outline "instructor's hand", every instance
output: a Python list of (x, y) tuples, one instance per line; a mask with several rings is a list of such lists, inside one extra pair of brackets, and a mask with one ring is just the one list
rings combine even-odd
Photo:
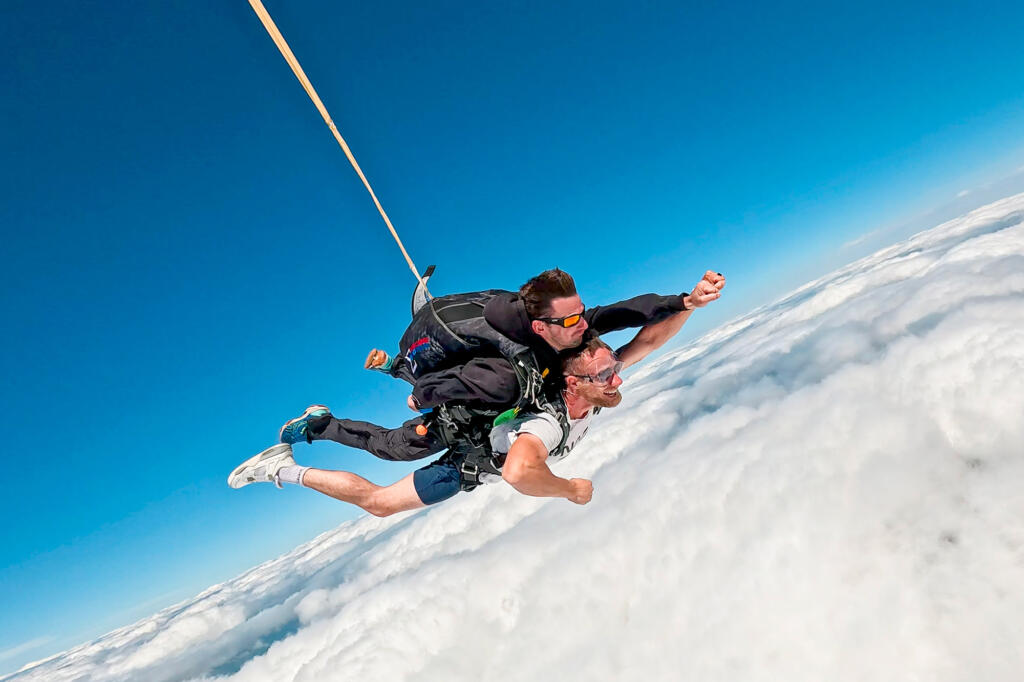
[(689, 295), (684, 298), (684, 303), (688, 309), (700, 308), (719, 298), (721, 290), (724, 288), (726, 280), (722, 274), (708, 270)]
[(570, 479), (571, 491), (567, 497), (570, 501), (580, 505), (585, 505), (591, 501), (593, 492), (593, 486), (591, 480), (576, 478)]

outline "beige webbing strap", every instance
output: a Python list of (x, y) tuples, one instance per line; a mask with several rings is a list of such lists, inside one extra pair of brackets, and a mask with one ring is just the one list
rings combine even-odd
[(418, 270), (410, 257), (396, 231), (347, 144), (338, 131), (327, 110), (274, 22), (260, 0), (249, 0), (250, 4), (318, 110), (368, 191), (381, 216), (387, 225), (414, 275), (430, 298), (430, 293)]

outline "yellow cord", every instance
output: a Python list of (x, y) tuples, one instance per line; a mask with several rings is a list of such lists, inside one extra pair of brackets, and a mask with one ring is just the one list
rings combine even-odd
[(394, 238), (414, 275), (426, 293), (430, 298), (430, 292), (387, 215), (347, 144), (338, 131), (327, 110), (274, 22), (260, 0), (249, 0), (250, 4), (305, 90), (315, 105), (363, 183)]

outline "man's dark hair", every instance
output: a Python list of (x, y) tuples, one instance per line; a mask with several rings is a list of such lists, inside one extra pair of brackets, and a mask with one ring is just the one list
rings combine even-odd
[(524, 302), (528, 316), (533, 319), (547, 316), (550, 312), (550, 305), (553, 299), (573, 296), (577, 293), (574, 281), (570, 275), (556, 268), (542, 272), (528, 281), (519, 289), (519, 294)]
[(583, 371), (583, 366), (599, 349), (605, 349), (613, 352), (611, 347), (597, 336), (590, 337), (590, 339), (567, 355), (563, 356), (561, 365), (563, 376), (573, 374), (577, 374)]

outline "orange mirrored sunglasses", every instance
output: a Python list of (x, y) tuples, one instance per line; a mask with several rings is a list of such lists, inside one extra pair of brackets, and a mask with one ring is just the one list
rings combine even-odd
[(534, 319), (547, 323), (560, 326), (564, 328), (569, 328), (577, 325), (583, 318), (585, 310), (584, 311), (559, 318), (548, 318), (542, 317)]

